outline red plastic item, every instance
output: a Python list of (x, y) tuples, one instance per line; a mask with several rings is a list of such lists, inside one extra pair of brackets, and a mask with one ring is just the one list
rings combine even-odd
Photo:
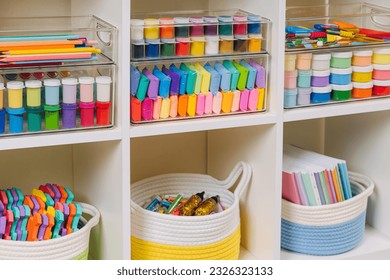
[(188, 41), (177, 41), (176, 46), (176, 55), (179, 56), (188, 56), (190, 53), (190, 42)]
[(79, 106), (80, 108), (80, 125), (86, 127), (93, 126), (94, 124), (94, 110), (95, 104), (94, 102), (86, 103), (80, 102)]
[(110, 123), (110, 112), (111, 102), (96, 102), (96, 106), (97, 110), (96, 114), (97, 120), (97, 125), (109, 125)]
[(372, 94), (376, 96), (379, 96), (390, 95), (390, 86), (380, 86), (374, 85), (373, 88), (373, 92)]
[(141, 121), (141, 101), (134, 97), (131, 97), (131, 105), (130, 109), (131, 119), (132, 121), (137, 122)]

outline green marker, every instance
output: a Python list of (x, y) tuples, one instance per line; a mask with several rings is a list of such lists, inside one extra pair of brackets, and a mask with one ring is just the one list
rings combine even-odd
[(174, 201), (172, 203), (169, 207), (165, 212), (165, 214), (170, 214), (172, 211), (173, 210), (178, 206), (183, 197), (183, 195), (182, 194), (178, 194)]

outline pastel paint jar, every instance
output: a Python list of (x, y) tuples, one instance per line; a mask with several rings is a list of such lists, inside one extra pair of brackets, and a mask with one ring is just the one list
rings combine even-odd
[(261, 50), (262, 43), (261, 40), (262, 39), (261, 35), (249, 35), (248, 46), (248, 52), (257, 53), (255, 52), (260, 52)]
[(61, 82), (62, 82), (63, 87), (63, 91), (62, 102), (66, 104), (75, 104), (76, 102), (77, 90), (78, 80), (75, 78), (63, 78)]
[(347, 100), (351, 98), (351, 94), (353, 86), (351, 82), (350, 84), (344, 85), (339, 85), (333, 84), (332, 87), (332, 99), (335, 100)]
[(8, 108), (9, 108), (17, 109), (23, 107), (23, 90), (24, 86), (23, 82), (17, 81), (12, 81), (7, 83), (8, 95)]
[(131, 25), (130, 29), (131, 33), (131, 41), (139, 41), (144, 40), (144, 20), (138, 19), (131, 19), (130, 23)]
[(330, 82), (331, 84), (340, 85), (347, 85), (351, 83), (352, 73), (352, 67), (343, 69), (335, 68), (331, 68), (330, 71)]
[(372, 77), (374, 80), (390, 80), (390, 64), (388, 65), (374, 64), (373, 66), (373, 70)]
[(144, 38), (147, 40), (154, 40), (159, 39), (159, 21), (158, 19), (150, 18), (145, 18), (144, 21)]
[(190, 36), (189, 31), (189, 18), (187, 17), (176, 17), (174, 18), (175, 30), (175, 37), (178, 38), (187, 38)]
[(59, 103), (59, 99), (60, 87), (61, 83), (59, 79), (46, 79), (45, 81), (44, 79), (45, 93), (45, 104), (48, 105), (52, 106), (60, 104)]
[(390, 80), (373, 80), (373, 93), (371, 93), (375, 96), (379, 96), (390, 95)]
[(205, 54), (208, 55), (214, 55), (219, 53), (219, 37), (217, 36), (206, 36), (205, 49)]
[(351, 66), (352, 56), (352, 52), (333, 52), (331, 55), (331, 59), (330, 66), (333, 68), (341, 68), (343, 69), (352, 67)]
[(204, 26), (204, 32), (205, 36), (218, 36), (218, 18), (214, 16), (205, 16), (204, 18), (203, 16)]
[(176, 55), (179, 56), (189, 56), (190, 54), (190, 44), (191, 46), (190, 39), (188, 38), (184, 38), (182, 39), (176, 38)]
[(370, 66), (360, 67), (356, 66), (352, 67), (352, 80), (353, 82), (366, 83), (371, 81), (372, 79), (373, 66), (371, 64)]
[(90, 103), (94, 101), (94, 97), (93, 94), (95, 79), (92, 77), (85, 76), (83, 77), (79, 77), (78, 82), (79, 82), (80, 92), (80, 102), (86, 103)]
[(372, 63), (375, 64), (390, 64), (390, 48), (386, 49), (380, 49), (374, 50), (372, 59)]
[(233, 34), (236, 35), (247, 35), (247, 16), (243, 15), (234, 15), (233, 18), (234, 23), (233, 26)]
[(139, 41), (141, 42), (133, 42), (131, 45), (131, 57), (135, 59), (140, 59), (145, 57), (145, 42), (143, 41)]
[(110, 119), (111, 113), (110, 115), (111, 102), (101, 102), (97, 101), (96, 104), (96, 124), (99, 125), (109, 125), (110, 123)]
[(296, 64), (296, 68), (299, 70), (309, 70), (311, 69), (312, 53), (305, 53), (303, 54), (298, 54), (297, 57)]
[(0, 109), (1, 111), (4, 107), (4, 92), (5, 86), (4, 88), (4, 83), (0, 83)]
[(193, 56), (203, 56), (205, 53), (205, 38), (203, 37), (192, 37), (191, 39), (191, 43), (190, 54)]
[(330, 66), (331, 54), (313, 54), (312, 59), (312, 70), (318, 71), (329, 70)]
[(193, 37), (202, 37), (206, 34), (204, 34), (203, 21), (203, 17), (191, 17), (189, 18), (190, 26), (190, 36)]
[(25, 82), (26, 91), (27, 99), (27, 106), (30, 107), (40, 107), (41, 105), (41, 92), (42, 82), (38, 80), (30, 80)]
[(93, 102), (87, 103), (81, 102), (79, 103), (80, 111), (80, 125), (84, 127), (89, 127), (94, 125), (94, 113), (95, 103)]
[(239, 53), (248, 52), (248, 39), (238, 39), (234, 40), (234, 51)]
[(151, 41), (147, 41), (145, 47), (145, 57), (152, 58), (156, 58), (160, 56), (160, 40), (155, 40)]
[(60, 106), (58, 105), (46, 105), (44, 106), (45, 114), (45, 129), (48, 130), (52, 130), (59, 129), (59, 116)]
[(373, 88), (373, 81), (371, 81), (366, 83), (362, 83), (354, 82), (353, 84), (352, 97), (355, 98), (365, 98), (370, 97), (372, 96)]
[(110, 102), (111, 98), (111, 88), (112, 80), (110, 76), (98, 76), (95, 78), (96, 86), (96, 95), (97, 101), (102, 102)]
[(321, 103), (328, 102), (330, 101), (332, 88), (331, 85), (327, 85), (329, 86), (321, 87), (312, 87), (311, 99), (311, 103)]
[(310, 101), (312, 89), (311, 87), (306, 87), (304, 88), (298, 88), (297, 99), (297, 105), (306, 105), (310, 104)]
[(6, 110), (4, 109), (0, 109), (0, 134), (3, 134), (5, 132), (5, 128)]
[(22, 106), (22, 108), (10, 108), (10, 106), (7, 110), (9, 117), (9, 132), (12, 133), (18, 133), (23, 132), (23, 116), (25, 112), (25, 110)]
[(288, 72), (294, 71), (296, 68), (296, 61), (297, 55), (287, 55), (286, 53), (285, 58), (285, 71)]
[(222, 54), (232, 54), (233, 52), (233, 47), (234, 37), (232, 36), (222, 36), (220, 37), (219, 48), (219, 53)]
[(307, 88), (311, 87), (311, 81), (312, 71), (310, 70), (298, 70), (298, 73), (297, 86), (301, 88)]
[(175, 45), (176, 41), (173, 39), (167, 39), (165, 40), (161, 40), (161, 56), (166, 57), (170, 57), (175, 56), (175, 51), (176, 47)]
[(220, 16), (218, 17), (219, 25), (219, 35), (222, 36), (229, 36), (233, 35), (233, 17), (231, 16)]
[(41, 131), (42, 129), (42, 124), (41, 126), (42, 120), (42, 114), (43, 108), (41, 107), (27, 107), (27, 127), (28, 131)]
[(284, 107), (288, 108), (289, 107), (293, 107), (297, 105), (297, 96), (298, 92), (297, 88), (294, 88), (290, 89), (284, 89)]
[(77, 104), (65, 104), (65, 103), (61, 105), (62, 111), (62, 128), (76, 128), (76, 116), (77, 108), (78, 108)]
[(330, 77), (330, 70), (323, 70), (321, 71), (314, 71), (312, 72), (311, 83), (312, 87), (324, 87), (329, 85)]
[(160, 39), (172, 39), (175, 37), (174, 24), (174, 19), (172, 18), (161, 18), (159, 19), (160, 23)]
[(371, 65), (373, 52), (372, 50), (366, 50), (362, 51), (355, 51), (353, 52), (352, 61), (352, 65), (355, 66), (361, 66), (359, 67), (369, 66)]
[(289, 89), (296, 88), (297, 86), (297, 70), (293, 70), (295, 71), (285, 72), (284, 81), (284, 88)]
[(247, 29), (247, 33), (249, 34), (253, 34), (260, 35), (261, 33), (261, 16), (257, 15), (248, 15), (247, 18), (248, 22)]

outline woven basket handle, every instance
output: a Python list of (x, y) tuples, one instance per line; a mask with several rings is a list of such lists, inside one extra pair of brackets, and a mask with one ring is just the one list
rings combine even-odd
[(248, 163), (241, 161), (236, 164), (236, 165), (233, 169), (230, 174), (225, 180), (221, 181), (220, 182), (222, 187), (224, 187), (227, 189), (231, 188), (241, 175), (241, 178), (234, 192), (234, 194), (238, 199), (242, 194), (242, 193), (246, 188), (248, 185), (251, 178), (252, 172), (251, 166)]
[(100, 217), (100, 213), (98, 210), (98, 209), (91, 205), (84, 203), (80, 203), (76, 202), (81, 205), (82, 209), (82, 212), (86, 214), (91, 215), (91, 218), (84, 227), (87, 227), (91, 229), (98, 224)]

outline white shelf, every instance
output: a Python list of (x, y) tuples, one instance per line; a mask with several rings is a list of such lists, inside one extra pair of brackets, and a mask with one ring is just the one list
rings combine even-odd
[(281, 250), (281, 260), (326, 260), (357, 259), (390, 259), (390, 239), (377, 231), (373, 228), (367, 225), (366, 228), (364, 237), (360, 245), (359, 245), (354, 249), (348, 252), (342, 254), (331, 256), (314, 256), (301, 254), (292, 252), (285, 250)]
[(256, 257), (247, 250), (247, 249), (242, 246), (240, 247), (239, 260), (256, 260)]

